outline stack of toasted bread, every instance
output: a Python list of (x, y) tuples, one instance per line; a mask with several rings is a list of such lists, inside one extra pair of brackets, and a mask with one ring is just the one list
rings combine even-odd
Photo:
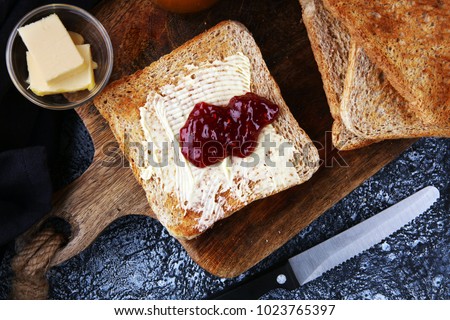
[(427, 0), (413, 1), (376, 0), (372, 1), (300, 0), (303, 10), (303, 19), (322, 78), (326, 95), (334, 121), (332, 129), (333, 143), (338, 149), (347, 150), (356, 149), (381, 140), (390, 139), (433, 136), (450, 137), (450, 98), (449, 94), (450, 74), (450, 10), (448, 2)]

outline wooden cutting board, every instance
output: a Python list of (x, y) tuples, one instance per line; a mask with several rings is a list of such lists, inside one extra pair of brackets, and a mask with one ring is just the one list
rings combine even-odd
[[(211, 9), (197, 14), (185, 15), (171, 14), (157, 8), (148, 0), (131, 1), (118, 0), (101, 2), (94, 12), (109, 33), (113, 44), (115, 57), (112, 81), (146, 66), (198, 34), (226, 19), (238, 20), (248, 27), (260, 47), (269, 69), (277, 82), (288, 105), (299, 123), (316, 143), (323, 161), (322, 166), (309, 182), (268, 198), (255, 202), (226, 220), (218, 223), (208, 232), (193, 241), (180, 241), (191, 257), (202, 267), (213, 274), (224, 277), (234, 277), (245, 271), (280, 247), (330, 207), (412, 144), (413, 140), (387, 141), (353, 152), (337, 152), (332, 146), (329, 132), (332, 121), (322, 86), (321, 79), (310, 46), (305, 28), (301, 21), (301, 9), (297, 0), (223, 0)], [(108, 125), (92, 104), (76, 109), (92, 136), (95, 148), (94, 161), (84, 175), (54, 195), (54, 207), (49, 216), (61, 217), (70, 223), (72, 235), (69, 244), (56, 254), (50, 265), (59, 264), (82, 251), (113, 221), (119, 217), (132, 214), (153, 215), (143, 191), (136, 181), (118, 149)]]

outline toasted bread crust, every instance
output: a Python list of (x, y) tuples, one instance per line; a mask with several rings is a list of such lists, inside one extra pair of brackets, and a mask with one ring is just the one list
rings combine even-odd
[(334, 122), (332, 126), (332, 141), (334, 146), (340, 150), (350, 150), (360, 148), (376, 142), (375, 140), (369, 140), (359, 136), (348, 130), (341, 120), (340, 109), (341, 99), (344, 89), (344, 81), (348, 66), (348, 57), (351, 39), (344, 26), (323, 7), (322, 1), (318, 0), (300, 0), (303, 10), (302, 17), (308, 32), (308, 36), (312, 47), (315, 59), (322, 77), (323, 85), (330, 109)]

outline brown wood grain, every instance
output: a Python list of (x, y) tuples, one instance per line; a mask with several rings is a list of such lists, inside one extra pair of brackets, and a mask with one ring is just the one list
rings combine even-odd
[[(270, 70), (280, 87), (286, 101), (297, 120), (318, 146), (323, 162), (322, 166), (310, 181), (302, 185), (254, 203), (225, 220), (218, 223), (208, 232), (193, 241), (180, 241), (191, 257), (202, 267), (213, 274), (225, 277), (233, 277), (250, 268), (285, 243), (330, 207), (410, 146), (413, 140), (386, 141), (360, 150), (348, 152), (338, 152), (332, 149), (330, 136), (325, 133), (331, 129), (332, 121), (323, 90), (320, 76), (310, 46), (305, 28), (301, 21), (301, 9), (297, 0), (241, 0), (221, 1), (211, 9), (197, 14), (183, 15), (171, 14), (157, 8), (149, 1), (139, 0), (135, 1), (118, 0), (102, 2), (94, 12), (110, 34), (114, 49), (115, 57), (112, 81), (146, 66), (194, 36), (223, 20), (229, 19), (241, 21), (252, 32)], [(119, 217), (130, 214), (152, 215), (143, 191), (133, 177), (131, 171), (118, 157), (113, 166), (107, 149), (114, 147), (114, 138), (107, 124), (91, 104), (77, 110), (91, 134), (96, 150), (92, 165), (81, 177), (55, 195), (54, 208), (50, 215), (64, 218), (72, 225), (72, 234), (69, 244), (58, 253), (50, 265), (55, 265), (68, 259), (86, 248), (106, 226)]]

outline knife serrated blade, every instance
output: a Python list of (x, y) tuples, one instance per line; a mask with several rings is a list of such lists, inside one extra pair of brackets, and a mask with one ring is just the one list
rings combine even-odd
[(381, 212), (345, 231), (289, 259), (295, 275), (300, 284), (304, 284), (316, 278), (325, 272), (335, 267), (378, 243), (414, 219), (429, 208), (439, 197), (439, 190), (431, 186), (425, 188)]
[(392, 234), (427, 210), (440, 196), (438, 189), (432, 186), (428, 186), (394, 205), (379, 213), (317, 245), (291, 258), (283, 265), (267, 272), (215, 298), (218, 299), (253, 299), (258, 298), (272, 289), (281, 288), (292, 290), (318, 277), (327, 271), (360, 254)]

